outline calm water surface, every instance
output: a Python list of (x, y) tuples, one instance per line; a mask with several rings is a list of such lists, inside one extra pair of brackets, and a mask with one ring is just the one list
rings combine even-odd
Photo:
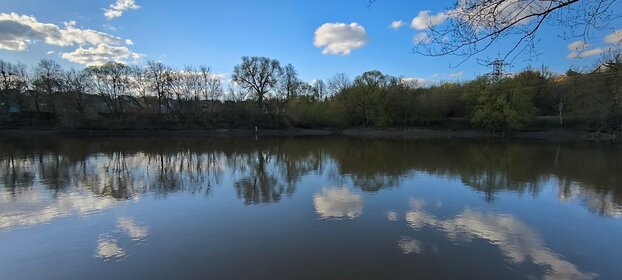
[(0, 279), (405, 279), (622, 279), (622, 147), (589, 143), (508, 142), (484, 140), (388, 140), (335, 137), (291, 138), (152, 138), (0, 137)]

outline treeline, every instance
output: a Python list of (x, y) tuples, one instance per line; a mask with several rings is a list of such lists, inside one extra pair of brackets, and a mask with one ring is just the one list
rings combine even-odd
[(616, 135), (622, 130), (622, 56), (619, 52), (605, 55), (595, 68), (588, 71), (568, 71), (562, 75), (554, 75), (548, 71), (527, 69), (514, 75), (500, 76), (485, 75), (464, 83), (450, 82), (428, 85), (416, 80), (390, 76), (377, 71), (368, 71), (352, 79), (344, 74), (337, 74), (325, 81), (317, 80), (310, 84), (299, 80), (297, 70), (290, 64), (284, 66), (277, 60), (261, 57), (243, 57), (241, 62), (234, 67), (230, 81), (223, 82), (222, 77), (205, 66), (176, 69), (159, 62), (151, 61), (144, 66), (126, 65), (112, 62), (79, 70), (65, 70), (53, 60), (43, 59), (32, 70), (22, 64), (13, 64), (0, 60), (0, 123), (6, 127), (51, 127), (75, 129), (202, 129), (225, 128), (349, 127), (358, 126), (383, 127), (400, 127), (479, 128), (494, 131), (507, 131), (527, 129), (549, 129), (563, 127)]

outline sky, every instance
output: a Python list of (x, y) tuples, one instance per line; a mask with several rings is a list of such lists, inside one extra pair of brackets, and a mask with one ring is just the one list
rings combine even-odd
[[(491, 70), (473, 58), (461, 64), (462, 57), (428, 57), (412, 53), (413, 43), (430, 23), (442, 23), (443, 17), (437, 14), (452, 4), (452, 0), (429, 1), (395, 0), (378, 0), (370, 7), (367, 0), (317, 0), (313, 1), (281, 0), (230, 0), (226, 1), (192, 0), (179, 1), (145, 0), (0, 0), (0, 59), (34, 65), (42, 58), (52, 58), (67, 68), (80, 68), (111, 60), (134, 64), (143, 64), (151, 60), (161, 61), (175, 67), (207, 65), (216, 73), (229, 74), (243, 56), (267, 56), (295, 66), (302, 80), (326, 79), (336, 73), (345, 73), (352, 78), (368, 70), (379, 70), (385, 74), (434, 82), (441, 81), (467, 80)], [(573, 66), (581, 68), (593, 64), (603, 50), (620, 44), (622, 37), (622, 22), (618, 20), (611, 23), (609, 28), (594, 31), (586, 42), (563, 38), (559, 26), (546, 25), (538, 33), (538, 55), (535, 59), (525, 55), (515, 60), (509, 71), (518, 71), (528, 66), (535, 67), (546, 65), (555, 72), (561, 73)], [(508, 41), (499, 43), (477, 57), (483, 59), (495, 58), (506, 51), (514, 42)], [(613, 8), (622, 8), (619, 0)]]

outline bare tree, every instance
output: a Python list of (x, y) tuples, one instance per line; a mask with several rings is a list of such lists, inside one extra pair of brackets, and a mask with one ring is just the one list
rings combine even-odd
[(214, 74), (213, 73), (207, 81), (207, 84), (205, 85), (206, 89), (206, 94), (207, 92), (206, 99), (211, 105), (211, 111), (215, 110), (214, 109), (214, 104), (219, 101), (222, 97), (224, 93), (222, 86), (222, 83), (219, 76)]
[(129, 94), (130, 84), (130, 75), (129, 68), (121, 63), (110, 62), (100, 66), (92, 66), (86, 69), (92, 78), (93, 82), (92, 86), (96, 93), (102, 97), (109, 111), (119, 118), (124, 112), (122, 96)]
[(13, 80), (15, 76), (14, 69), (14, 67), (12, 63), (3, 61), (4, 60), (0, 60), (0, 90), (4, 91), (8, 90), (12, 88)]
[[(516, 55), (528, 51), (535, 55), (538, 30), (545, 25), (556, 25), (564, 29), (562, 35), (568, 38), (576, 37), (589, 38), (593, 30), (607, 28), (613, 19), (617, 18), (622, 14), (619, 7), (613, 7), (617, 0), (457, 0), (453, 6), (437, 14), (419, 18), (416, 28), (423, 31), (416, 38), (416, 45), (413, 52), (429, 56), (439, 56), (452, 55), (463, 56), (465, 60), (484, 51), (502, 39), (512, 40), (513, 44), (509, 49), (504, 50), (503, 60), (507, 60), (510, 55)], [(370, 0), (370, 5), (378, 0)]]
[(170, 112), (169, 96), (171, 92), (172, 70), (167, 66), (160, 62), (153, 61), (149, 61), (147, 65), (147, 74), (151, 82), (151, 85), (155, 93), (157, 98), (158, 104), (157, 112), (161, 114), (163, 102), (169, 112)]
[(90, 80), (87, 71), (78, 71), (74, 69), (65, 72), (63, 81), (62, 85), (63, 87), (63, 91), (71, 95), (75, 103), (75, 107), (79, 114), (83, 115), (85, 112), (87, 97), (86, 93), (88, 88), (90, 87)]
[(344, 73), (337, 73), (328, 79), (328, 89), (331, 95), (335, 95), (344, 90), (348, 88), (352, 85), (352, 83), (349, 77)]
[(248, 90), (241, 87), (237, 84), (237, 83), (233, 82), (228, 85), (227, 90), (226, 97), (225, 95), (226, 100), (232, 101), (236, 103), (240, 102), (244, 100), (248, 94)]
[(49, 59), (42, 59), (34, 69), (34, 79), (33, 84), (35, 88), (34, 96), (35, 107), (38, 114), (40, 111), (40, 100), (39, 93), (50, 95), (60, 90), (62, 79), (63, 72), (61, 67), (58, 63), (53, 60)]
[(279, 81), (276, 98), (278, 105), (278, 114), (281, 114), (285, 112), (285, 107), (292, 97), (296, 96), (300, 87), (301, 83), (297, 76), (298, 74), (293, 65), (289, 64), (283, 68), (282, 74)]
[(216, 74), (212, 73), (210, 68), (206, 66), (202, 66), (199, 68), (200, 84), (200, 89), (201, 97), (206, 104), (206, 108), (210, 103), (211, 105), (210, 110), (213, 110), (214, 104), (223, 97), (224, 91), (222, 87), (222, 83), (220, 77)]
[(242, 59), (242, 63), (235, 66), (232, 77), (233, 81), (239, 84), (243, 88), (251, 90), (255, 95), (257, 99), (259, 108), (262, 108), (264, 103), (264, 96), (268, 93), (277, 85), (279, 76), (282, 71), (278, 60), (271, 59), (264, 57), (250, 57), (244, 56)]
[(144, 104), (146, 104), (147, 98), (150, 92), (152, 86), (149, 77), (145, 68), (137, 65), (128, 66), (128, 72), (130, 76), (130, 82), (131, 88), (134, 92), (134, 95), (139, 97), (143, 99)]

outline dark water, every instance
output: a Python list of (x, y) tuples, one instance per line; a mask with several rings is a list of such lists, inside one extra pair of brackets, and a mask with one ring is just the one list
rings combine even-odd
[(448, 140), (389, 140), (323, 137), (307, 138), (74, 138), (35, 137), (29, 138), (0, 138), (0, 279), (401, 279), (622, 279), (622, 150), (619, 146), (587, 143), (554, 143)]

